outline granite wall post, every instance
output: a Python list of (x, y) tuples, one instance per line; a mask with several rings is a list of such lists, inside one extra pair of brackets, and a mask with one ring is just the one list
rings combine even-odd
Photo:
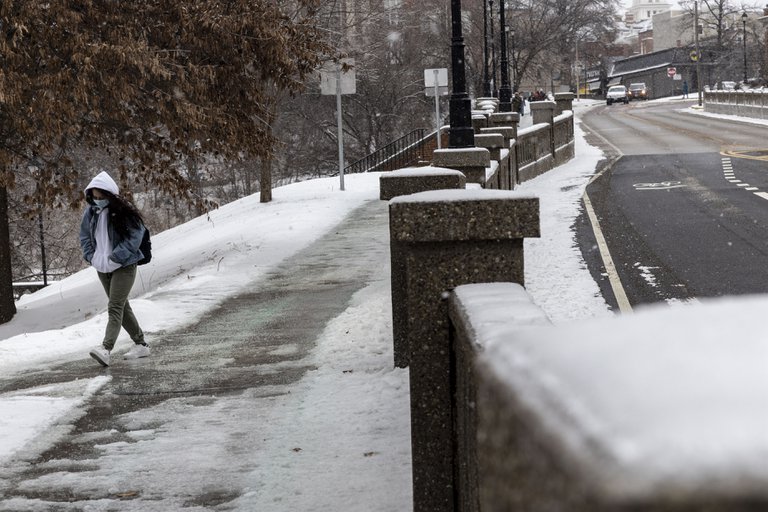
[(405, 307), (403, 317), (392, 321), (401, 322), (406, 342), (398, 350), (407, 350), (410, 370), (411, 423), (414, 510), (420, 512), (451, 512), (455, 511), (454, 437), (454, 414), (452, 410), (452, 378), (449, 319), (446, 299), (450, 290), (461, 284), (496, 282), (524, 283), (523, 238), (539, 236), (539, 203), (537, 198), (526, 197), (514, 192), (485, 190), (471, 191), (444, 190), (397, 197), (390, 202), (390, 227), (392, 267), (401, 269), (392, 279), (392, 289), (401, 288), (401, 296)]
[(573, 111), (573, 101), (575, 97), (575, 94), (570, 92), (555, 93), (555, 100), (556, 106), (554, 115), (557, 116), (561, 114), (566, 111)]
[(486, 177), (486, 170), (490, 165), (490, 153), (486, 148), (471, 147), (469, 148), (454, 148), (435, 150), (433, 154), (433, 166), (458, 170), (466, 176), (467, 183), (477, 183), (484, 185)]

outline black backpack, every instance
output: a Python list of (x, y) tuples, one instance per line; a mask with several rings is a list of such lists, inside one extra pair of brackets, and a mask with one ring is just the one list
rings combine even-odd
[(141, 266), (150, 262), (152, 258), (152, 254), (150, 233), (149, 229), (145, 225), (145, 230), (139, 249), (143, 253), (143, 258), (136, 263)]

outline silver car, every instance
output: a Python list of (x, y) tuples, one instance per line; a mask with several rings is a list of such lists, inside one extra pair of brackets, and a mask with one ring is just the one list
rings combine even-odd
[(626, 86), (622, 85), (616, 85), (610, 87), (606, 95), (606, 101), (608, 106), (615, 102), (622, 102), (628, 105), (629, 101), (629, 98)]

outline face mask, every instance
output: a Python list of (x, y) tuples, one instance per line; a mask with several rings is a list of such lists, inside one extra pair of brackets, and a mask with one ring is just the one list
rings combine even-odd
[(107, 199), (94, 199), (93, 201), (96, 207), (100, 209), (102, 209), (106, 208), (109, 204), (109, 200)]

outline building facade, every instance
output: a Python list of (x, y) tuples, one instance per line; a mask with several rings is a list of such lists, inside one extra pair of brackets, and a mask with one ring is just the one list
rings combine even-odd
[(672, 4), (663, 0), (633, 0), (633, 4), (627, 11), (626, 19), (636, 23), (639, 22), (652, 19), (654, 15), (671, 10)]

